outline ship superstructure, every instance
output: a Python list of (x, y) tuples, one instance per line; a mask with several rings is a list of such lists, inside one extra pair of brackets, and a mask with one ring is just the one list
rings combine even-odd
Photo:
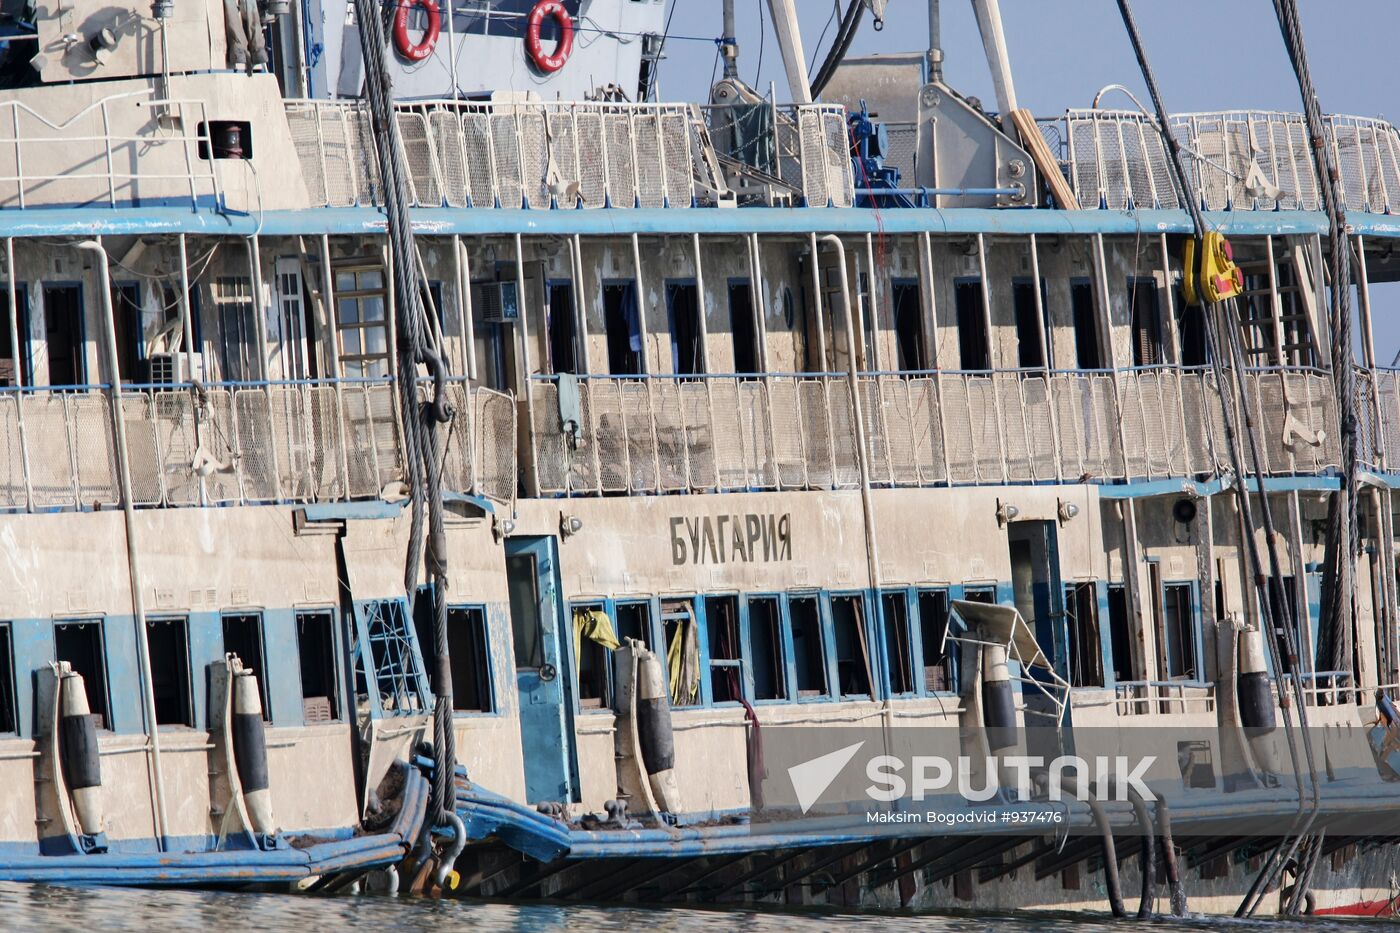
[[(413, 3), (384, 7), (397, 155), (382, 164), (354, 5), (184, 5), (34, 8), (5, 45), (11, 85), (0, 115), (0, 235), (5, 255), (0, 414), (0, 878), (104, 883), (297, 884), (331, 891), (363, 879), (510, 897), (1099, 908), (1111, 873), (1100, 833), (1062, 845), (1042, 832), (888, 834), (844, 825), (789, 832), (764, 796), (763, 741), (789, 727), (919, 726), (932, 746), (1006, 754), (1048, 717), (1061, 744), (1163, 724), (1191, 732), (1147, 776), (1163, 795), (1210, 786), (1217, 796), (1177, 813), (1173, 867), (1199, 910), (1233, 910), (1282, 836), (1322, 908), (1387, 910), (1389, 786), (1365, 739), (1400, 676), (1392, 491), (1400, 455), (1400, 380), (1375, 354), (1370, 284), (1395, 280), (1400, 137), (1385, 120), (1327, 115), (1324, 137), (1340, 170), (1357, 291), (1355, 398), (1339, 400), (1325, 205), (1303, 115), (1239, 110), (1169, 116), (1192, 173), (1183, 193), (1152, 112), (1095, 105), (1039, 120), (1017, 106), (995, 1), (976, 2), (999, 94), (995, 112), (943, 83), (940, 52), (834, 61), (809, 78), (790, 3), (773, 2), (794, 103), (738, 79), (732, 30), (721, 39), (726, 71), (708, 103), (654, 101), (667, 6), (651, 0)], [(399, 388), (401, 323), (421, 303), (429, 341), (445, 362), (450, 418), (440, 431), (448, 644), (436, 644), (428, 595), (404, 584), (413, 471)], [(1186, 197), (1228, 241), (1240, 291), (1230, 329), (1214, 328), (1183, 254), (1197, 234)], [(441, 664), (451, 670), (457, 823), (431, 834), (432, 712)], [(1353, 484), (1358, 515), (1346, 613), (1328, 610), (1330, 510)], [(1126, 889), (1141, 876), (1134, 807), (1071, 813), (1120, 837)], [(385, 220), (404, 196), (418, 255), (396, 255)], [(1236, 837), (1206, 830), (1232, 809), (1278, 827)], [(1286, 746), (1293, 715), (1321, 736), (1304, 769)], [(1273, 515), (1269, 537), (1242, 510), (1238, 488)], [(1285, 662), (1265, 618), (1298, 636)], [(1270, 583), (1257, 584), (1250, 553), (1268, 546)], [(850, 29), (885, 5), (854, 2)], [(422, 288), (404, 307), (403, 271)]]

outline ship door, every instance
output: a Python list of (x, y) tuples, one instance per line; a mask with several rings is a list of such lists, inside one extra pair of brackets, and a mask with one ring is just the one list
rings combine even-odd
[(563, 616), (558, 577), (556, 545), (554, 538), (507, 538), (505, 548), (527, 802), (531, 804), (546, 802), (568, 802), (575, 799), (576, 771), (571, 720), (566, 703), (564, 665), (561, 659), (561, 620)]
[[(1058, 675), (1068, 678), (1068, 636), (1064, 593), (1060, 575), (1056, 523), (1049, 521), (1012, 522), (1008, 527), (1012, 588), (1016, 608), (1034, 631), (1039, 648), (1052, 662)], [(1024, 692), (1027, 713), (1044, 712), (1053, 717), (1046, 698), (1035, 689)], [(1052, 726), (1054, 722), (1038, 716), (1026, 722), (1028, 728)], [(1036, 671), (1030, 671), (1028, 676), (1037, 676)]]

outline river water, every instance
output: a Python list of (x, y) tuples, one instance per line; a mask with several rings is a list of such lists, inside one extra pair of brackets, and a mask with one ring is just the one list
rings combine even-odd
[[(1078, 931), (1121, 929), (1132, 921), (1112, 921), (1104, 915), (947, 916), (876, 913), (793, 912), (623, 907), (500, 904), (486, 902), (347, 896), (324, 899), (286, 895), (88, 889), (0, 884), (0, 930), (21, 930), (158, 933), (199, 929), (224, 933), (289, 930), (304, 933), (350, 929), (391, 930), (397, 933), (468, 931), (475, 933), (540, 933), (647, 929), (656, 933), (706, 933), (741, 929), (758, 933), (825, 933), (832, 930), (955, 931), (1031, 930)], [(1151, 931), (1222, 930), (1265, 933), (1287, 930), (1347, 931), (1400, 928), (1400, 924), (1367, 920), (1243, 921), (1221, 918), (1189, 918), (1152, 921)]]

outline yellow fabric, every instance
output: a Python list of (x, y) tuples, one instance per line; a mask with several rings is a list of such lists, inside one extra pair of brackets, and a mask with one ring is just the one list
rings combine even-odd
[(574, 608), (573, 613), (575, 663), (575, 671), (581, 663), (581, 655), (582, 639), (587, 638), (610, 650), (616, 650), (621, 647), (609, 618), (605, 612), (598, 608)]
[(693, 615), (676, 623), (677, 627), (667, 647), (667, 660), (670, 688), (670, 698), (673, 705), (689, 705), (694, 703), (699, 691), (699, 653), (695, 623)]

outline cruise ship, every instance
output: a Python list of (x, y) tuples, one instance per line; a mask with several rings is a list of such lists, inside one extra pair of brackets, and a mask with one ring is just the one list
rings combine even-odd
[[(884, 0), (840, 0), (833, 38), (813, 48), (789, 0), (764, 6), (784, 62), (782, 85), (756, 89), (741, 79), (733, 0), (712, 5), (720, 71), (705, 101), (657, 100), (673, 6), (662, 0), (77, 1), (4, 8), (0, 148), (0, 880), (664, 903), (1111, 911), (1239, 913), (1392, 913), (1400, 770), (1400, 623), (1392, 489), (1400, 482), (1400, 380), (1375, 347), (1371, 286), (1399, 280), (1400, 135), (1385, 120), (1322, 111), (1312, 90), (1295, 0), (1274, 4), (1300, 86), (1300, 111), (1171, 112), (1127, 3), (1095, 29), (1129, 29), (1151, 96), (1109, 86), (1087, 106), (1039, 115), (1020, 107), (997, 0), (972, 0), (997, 100), (980, 102), (945, 82), (938, 0), (907, 55), (853, 56), (856, 36), (884, 23)], [(968, 764), (985, 793), (871, 807), (860, 747)], [(1069, 756), (1136, 760), (1133, 772), (1065, 772)]]

